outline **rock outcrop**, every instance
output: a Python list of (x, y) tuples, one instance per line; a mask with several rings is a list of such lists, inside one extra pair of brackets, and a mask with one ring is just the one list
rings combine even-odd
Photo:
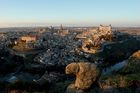
[[(100, 88), (102, 89), (103, 93), (129, 93), (127, 92), (136, 93), (140, 93), (140, 77), (139, 79), (140, 75), (140, 50), (134, 53), (129, 57), (127, 61), (128, 61), (126, 65), (125, 64), (124, 68), (120, 69), (120, 71), (115, 72), (111, 75), (105, 75), (100, 78)], [(119, 92), (114, 92), (114, 91), (118, 91)]]
[(128, 63), (123, 70), (124, 71), (126, 72), (124, 73), (139, 73), (140, 71), (140, 50), (136, 52), (131, 55), (128, 60)]
[(68, 65), (67, 66), (65, 70), (66, 74), (72, 74), (76, 75), (75, 85), (74, 83), (74, 85), (76, 89), (86, 90), (90, 88), (94, 83), (95, 85), (95, 83), (98, 79), (101, 73), (99, 69), (95, 64), (84, 62), (81, 62), (77, 63), (72, 63)]

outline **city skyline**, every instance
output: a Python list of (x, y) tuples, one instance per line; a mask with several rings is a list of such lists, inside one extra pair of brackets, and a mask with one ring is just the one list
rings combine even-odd
[(66, 25), (67, 26), (89, 26), (103, 24), (111, 24), (115, 26), (140, 26), (140, 17), (139, 19), (140, 14), (139, 10), (140, 8), (139, 4), (140, 2), (139, 0), (115, 0), (117, 1), (111, 0), (66, 0), (38, 0), (21, 0), (23, 1), (15, 0), (10, 0), (12, 1), (6, 0), (1, 0), (0, 3), (0, 9), (1, 13), (0, 18), (0, 27), (8, 27), (37, 26), (47, 26), (52, 25), (56, 26), (62, 24)]

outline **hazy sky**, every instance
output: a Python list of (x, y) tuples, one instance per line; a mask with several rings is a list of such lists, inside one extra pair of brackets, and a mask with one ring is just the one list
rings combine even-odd
[(26, 26), (45, 25), (57, 25), (61, 24), (70, 25), (92, 25), (107, 24), (111, 24), (115, 26), (140, 26), (140, 0), (0, 0), (0, 27), (11, 26)]

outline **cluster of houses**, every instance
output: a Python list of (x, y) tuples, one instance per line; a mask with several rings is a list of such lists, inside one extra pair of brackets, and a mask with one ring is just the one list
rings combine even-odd
[[(112, 39), (112, 27), (111, 25), (107, 26), (100, 25), (99, 27), (87, 29), (80, 34), (77, 34), (76, 38), (80, 40), (82, 40), (82, 48), (85, 49), (90, 50), (92, 46), (93, 47), (100, 47), (103, 42), (106, 41), (111, 41)], [(24, 44), (28, 45), (30, 43), (35, 42), (39, 40), (40, 34), (44, 34), (42, 33), (46, 32), (46, 28), (42, 28), (38, 30), (39, 32), (38, 34), (34, 35), (24, 35), (20, 37), (19, 38), (19, 39), (14, 41), (14, 44), (17, 45), (22, 42), (24, 42)], [(69, 34), (69, 30), (62, 27), (64, 26), (61, 25), (57, 32), (57, 34), (61, 36), (65, 36)]]

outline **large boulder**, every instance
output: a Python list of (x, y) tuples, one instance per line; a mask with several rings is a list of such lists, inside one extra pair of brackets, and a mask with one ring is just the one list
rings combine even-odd
[(67, 66), (65, 70), (66, 74), (72, 74), (76, 75), (75, 85), (74, 83), (74, 85), (76, 89), (86, 90), (90, 88), (92, 86), (90, 85), (96, 84), (95, 82), (97, 81), (101, 73), (99, 69), (95, 64), (84, 62), (80, 62), (78, 63), (72, 63), (68, 65)]
[(140, 50), (136, 52), (131, 55), (128, 60), (128, 63), (123, 70), (125, 73), (139, 73), (140, 71)]

